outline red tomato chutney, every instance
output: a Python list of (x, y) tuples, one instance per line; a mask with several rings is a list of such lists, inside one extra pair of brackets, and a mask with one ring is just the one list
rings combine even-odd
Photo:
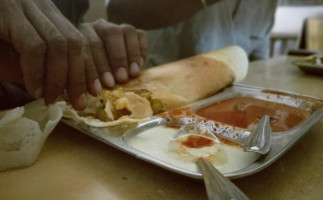
[(270, 121), (271, 127), (273, 132), (277, 132), (286, 131), (291, 129), (299, 124), (305, 120), (310, 114), (308, 111), (294, 107), (278, 103), (267, 101), (246, 97), (236, 97), (220, 101), (196, 111), (196, 114), (204, 118), (220, 122), (226, 124), (234, 126), (251, 130), (260, 120), (262, 116), (266, 115), (270, 115)]
[(214, 141), (205, 137), (200, 136), (196, 135), (189, 135), (185, 140), (181, 142), (184, 146), (191, 148), (200, 148), (208, 146), (212, 146), (214, 143)]

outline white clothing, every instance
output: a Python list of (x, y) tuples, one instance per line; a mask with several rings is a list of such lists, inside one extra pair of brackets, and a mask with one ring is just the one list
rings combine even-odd
[(210, 51), (212, 51), (226, 46), (235, 45), (241, 46), (247, 53), (251, 59), (258, 59), (265, 58), (269, 53), (269, 33), (273, 24), (275, 11), (279, 0), (224, 0), (197, 13), (188, 19), (171, 26), (162, 29), (147, 31), (149, 47), (149, 55), (147, 61), (146, 67), (154, 66)]

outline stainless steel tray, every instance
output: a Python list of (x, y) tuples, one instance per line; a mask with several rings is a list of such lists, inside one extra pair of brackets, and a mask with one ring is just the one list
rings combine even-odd
[[(318, 104), (322, 104), (322, 101), (307, 97), (302, 96), (298, 94), (275, 90), (268, 90), (263, 88), (244, 85), (234, 85), (231, 87), (226, 89), (222, 92), (204, 100), (189, 105), (194, 109), (198, 109), (224, 99), (235, 97), (250, 97), (284, 104), (308, 110), (312, 114), (305, 121), (296, 127), (288, 131), (282, 132), (277, 132), (272, 135), (272, 145), (270, 151), (265, 155), (258, 158), (255, 162), (240, 170), (229, 173), (224, 173), (225, 176), (231, 179), (247, 176), (258, 172), (267, 167), (278, 159), (292, 147), (297, 141), (303, 137), (306, 133), (323, 115), (322, 107), (318, 108)], [(152, 127), (162, 125), (170, 122), (162, 118), (153, 116), (150, 120), (138, 124), (117, 126), (113, 127), (101, 128), (90, 127), (86, 125), (78, 123), (70, 119), (63, 119), (63, 122), (70, 126), (75, 128), (84, 133), (109, 145), (136, 157), (143, 160), (171, 171), (185, 176), (197, 179), (202, 179), (201, 173), (185, 170), (167, 163), (131, 147), (127, 143), (127, 138), (132, 136)], [(224, 136), (241, 143), (247, 138), (250, 133), (248, 130), (231, 127), (227, 125), (225, 127), (225, 131), (220, 131)]]

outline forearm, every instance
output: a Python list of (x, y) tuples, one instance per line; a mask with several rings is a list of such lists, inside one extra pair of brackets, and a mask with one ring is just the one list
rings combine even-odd
[[(111, 0), (107, 8), (108, 20), (117, 23), (127, 23), (132, 25), (138, 28), (145, 29), (155, 29), (164, 27), (172, 25), (185, 19), (191, 16), (203, 8), (202, 4), (200, 0), (175, 0), (177, 1), (169, 0)], [(212, 4), (221, 1), (219, 0), (207, 0), (207, 6)]]

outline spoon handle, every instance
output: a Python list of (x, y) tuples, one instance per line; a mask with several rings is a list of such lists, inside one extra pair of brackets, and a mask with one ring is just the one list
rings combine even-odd
[(249, 198), (237, 187), (227, 178), (220, 173), (211, 163), (204, 159), (200, 159), (196, 162), (203, 175), (203, 177), (206, 188), (207, 193), (209, 200), (248, 200)]

